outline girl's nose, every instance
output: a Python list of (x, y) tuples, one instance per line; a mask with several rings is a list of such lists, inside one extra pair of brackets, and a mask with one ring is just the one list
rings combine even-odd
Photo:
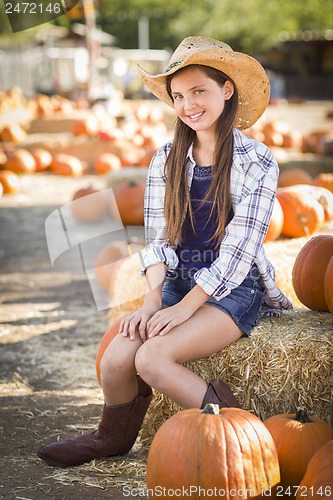
[(192, 110), (195, 105), (195, 103), (192, 97), (190, 96), (186, 97), (185, 96), (185, 100), (184, 109), (187, 110)]

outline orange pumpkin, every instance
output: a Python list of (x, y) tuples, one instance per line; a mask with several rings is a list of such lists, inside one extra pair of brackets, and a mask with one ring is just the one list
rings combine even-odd
[(96, 372), (98, 381), (101, 386), (101, 377), (100, 364), (104, 353), (107, 348), (113, 339), (118, 333), (120, 324), (121, 321), (124, 316), (123, 316), (111, 325), (105, 333), (101, 341), (97, 352), (96, 359)]
[(276, 415), (268, 419), (264, 422), (267, 428), (270, 432), (276, 445), (279, 459), (281, 475), (281, 484), (284, 490), (284, 492), (289, 486), (293, 497), (296, 492), (295, 487), (299, 485), (305, 473), (308, 463), (319, 448), (333, 438), (333, 429), (329, 424), (318, 418), (309, 416), (306, 409), (302, 408), (295, 414), (284, 414)]
[(9, 155), (5, 164), (5, 169), (10, 170), (16, 173), (21, 174), (32, 174), (36, 169), (36, 162), (34, 158), (31, 153), (27, 150), (23, 148), (17, 148)]
[(62, 153), (58, 153), (52, 157), (52, 161), (50, 167), (50, 168), (54, 173), (59, 175), (74, 176), (81, 176), (84, 170), (82, 162), (75, 156), (69, 155)]
[(327, 266), (324, 279), (324, 291), (325, 299), (327, 307), (332, 314), (333, 314), (333, 256), (332, 256)]
[(70, 204), (70, 209), (73, 216), (77, 221), (85, 223), (92, 223), (101, 220), (107, 214), (108, 208), (108, 200), (104, 191), (95, 189), (91, 187), (82, 188), (75, 192), (72, 198), (72, 202)]
[(52, 155), (47, 150), (40, 148), (34, 148), (30, 151), (35, 160), (36, 164), (36, 171), (38, 172), (45, 171), (50, 165), (52, 161)]
[(112, 278), (117, 272), (117, 263), (131, 254), (144, 248), (144, 242), (140, 241), (132, 242), (129, 250), (128, 244), (124, 241), (114, 241), (100, 251), (96, 259), (94, 268), (96, 280), (103, 289), (111, 293), (110, 282)]
[(101, 174), (106, 174), (112, 171), (119, 170), (121, 169), (122, 165), (119, 157), (116, 155), (112, 153), (103, 153), (97, 157), (94, 162), (94, 169), (96, 173)]
[(284, 215), (280, 203), (277, 198), (276, 199), (275, 197), (273, 210), (271, 220), (264, 241), (265, 242), (274, 240), (279, 237), (282, 231), (283, 226), (284, 222)]
[(280, 173), (278, 181), (278, 187), (286, 187), (295, 185), (300, 184), (308, 184), (313, 185), (313, 179), (306, 171), (299, 169), (292, 169)]
[(3, 190), (3, 194), (14, 194), (18, 192), (20, 187), (20, 180), (18, 176), (13, 172), (10, 170), (0, 170), (0, 182), (2, 186)]
[(292, 272), (292, 281), (293, 287), (298, 298), (303, 304), (313, 310), (324, 311), (329, 311), (325, 297), (325, 293), (324, 280), (328, 264), (333, 255), (333, 236), (325, 235), (320, 235), (313, 238), (304, 245), (298, 254), (295, 261)]
[(9, 142), (18, 143), (24, 140), (26, 136), (26, 132), (22, 127), (21, 125), (17, 123), (12, 123), (14, 124), (9, 124), (8, 126), (4, 127), (0, 133), (0, 140), (5, 142)]
[(333, 193), (333, 173), (320, 173), (314, 180), (314, 184), (318, 186), (323, 187), (329, 190)]
[(303, 192), (298, 191), (292, 187), (278, 189), (276, 196), (281, 205), (284, 215), (284, 222), (281, 235), (292, 237), (301, 237), (310, 235), (321, 228), (325, 220), (324, 209), (316, 199)]
[(99, 127), (98, 121), (96, 117), (92, 115), (82, 120), (77, 120), (73, 122), (72, 127), (72, 133), (77, 136), (84, 135), (93, 136), (97, 134)]
[[(145, 182), (142, 182), (133, 180), (133, 181), (126, 182), (119, 185), (114, 189), (114, 195), (117, 207), (123, 224), (126, 225), (131, 225), (135, 226), (144, 224), (144, 204)], [(117, 215), (113, 200), (110, 209), (113, 216), (117, 217)]]
[(101, 250), (96, 259), (94, 268), (96, 280), (103, 289), (107, 291), (109, 290), (110, 275), (112, 272), (115, 262), (124, 258), (129, 255), (128, 245), (123, 241), (114, 241)]
[(333, 494), (333, 440), (331, 440), (321, 447), (313, 456), (309, 462), (304, 476), (300, 484), (297, 494), (296, 499), (301, 500), (307, 499), (320, 500), (331, 498)]
[[(280, 476), (276, 448), (270, 434), (263, 423), (255, 416), (248, 411), (237, 408), (224, 408), (219, 411), (218, 405), (208, 404), (204, 410), (196, 409), (188, 409), (175, 414), (165, 421), (158, 430), (154, 437), (149, 451), (147, 465), (147, 484), (149, 491), (158, 492), (159, 498), (170, 498), (169, 491), (191, 491), (191, 498), (198, 500), (204, 497), (236, 499), (238, 500), (260, 496), (262, 492), (278, 483)], [(150, 498), (158, 498), (154, 494)]]
[(309, 185), (302, 184), (302, 185), (293, 186), (293, 189), (302, 192), (311, 196), (317, 200), (322, 206), (324, 210), (324, 216), (326, 221), (333, 219), (333, 194), (328, 189), (319, 186)]

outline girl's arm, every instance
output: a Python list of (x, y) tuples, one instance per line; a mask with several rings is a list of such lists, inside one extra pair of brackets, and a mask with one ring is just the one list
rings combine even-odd
[(162, 302), (161, 298), (162, 294), (162, 286), (166, 275), (167, 265), (163, 263), (157, 263), (147, 268), (146, 273), (145, 294), (143, 306), (139, 309), (130, 313), (120, 322), (119, 333), (122, 333), (124, 337), (129, 336), (132, 341), (135, 337), (136, 329), (138, 329), (140, 336), (144, 342), (147, 338), (147, 322), (156, 312), (160, 310), (162, 306)]

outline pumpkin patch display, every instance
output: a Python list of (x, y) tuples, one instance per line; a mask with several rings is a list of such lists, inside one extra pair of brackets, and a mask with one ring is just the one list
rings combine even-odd
[(18, 176), (13, 172), (10, 170), (0, 170), (0, 182), (2, 186), (3, 195), (4, 194), (15, 194), (19, 191), (20, 185), (20, 180)]
[(323, 187), (329, 190), (333, 193), (333, 173), (320, 173), (314, 180), (314, 184), (317, 186)]
[(13, 152), (9, 154), (6, 162), (4, 166), (5, 169), (10, 170), (18, 174), (33, 174), (36, 170), (36, 162), (32, 154), (27, 150), (23, 148), (16, 148)]
[(333, 440), (330, 441), (321, 447), (319, 449), (313, 456), (308, 464), (306, 471), (299, 488), (296, 498), (298, 500), (306, 499), (321, 500), (324, 498), (331, 498), (333, 495)]
[(329, 424), (318, 418), (309, 416), (306, 409), (302, 408), (295, 414), (284, 414), (276, 415), (266, 420), (264, 423), (271, 434), (276, 445), (279, 460), (281, 475), (281, 485), (286, 494), (288, 487), (292, 497), (295, 496), (297, 491), (296, 487), (300, 484), (311, 459), (318, 450), (325, 444), (333, 438), (333, 429)]
[(302, 184), (306, 184), (313, 185), (313, 178), (305, 171), (301, 169), (291, 169), (280, 173), (278, 181), (278, 187), (286, 187), (294, 185)]
[(70, 204), (70, 209), (73, 216), (78, 222), (87, 223), (91, 223), (99, 221), (107, 214), (108, 208), (108, 200), (104, 191), (98, 190), (91, 187), (82, 188), (75, 192), (73, 196), (72, 201)]
[(281, 234), (284, 222), (284, 216), (282, 208), (280, 203), (277, 198), (275, 198), (271, 220), (265, 237), (264, 242), (271, 241), (277, 239)]
[(50, 168), (54, 173), (59, 175), (74, 176), (81, 176), (84, 170), (82, 162), (78, 158), (74, 156), (62, 153), (58, 153), (52, 157), (52, 161), (50, 167)]
[(324, 293), (327, 306), (330, 312), (333, 314), (333, 256), (332, 256), (327, 266), (324, 279)]
[(34, 148), (30, 151), (35, 160), (36, 164), (36, 171), (39, 172), (45, 171), (51, 164), (52, 160), (52, 156), (47, 150), (40, 148)]
[(116, 273), (116, 262), (120, 261), (130, 255), (130, 253), (142, 250), (144, 247), (144, 241), (138, 241), (130, 243), (130, 250), (126, 241), (114, 241), (102, 249), (97, 256), (94, 269), (96, 280), (101, 287), (106, 291), (110, 291), (110, 285), (111, 275)]
[[(144, 224), (144, 204), (145, 182), (137, 181), (133, 180), (119, 185), (114, 190), (114, 195), (117, 207), (123, 224), (126, 225), (135, 226)], [(117, 218), (119, 214), (115, 213), (115, 208), (113, 200), (110, 206), (111, 214)]]
[(116, 155), (112, 153), (103, 153), (97, 157), (94, 162), (94, 169), (96, 173), (101, 174), (106, 174), (112, 171), (115, 171), (121, 169), (122, 165), (119, 157)]
[[(292, 272), (292, 282), (294, 290), (300, 302), (311, 309), (321, 311), (328, 311), (330, 310), (326, 301), (325, 292), (325, 278), (329, 262), (333, 256), (333, 236), (327, 235), (321, 235), (314, 237), (303, 246), (296, 258)], [(331, 299), (332, 271), (329, 267), (326, 285), (327, 295), (329, 302)]]
[(244, 499), (260, 496), (263, 491), (277, 484), (280, 478), (277, 452), (273, 439), (264, 424), (255, 416), (248, 411), (237, 408), (224, 408), (219, 411), (218, 405), (208, 404), (204, 410), (196, 409), (188, 409), (175, 414), (165, 421), (154, 436), (149, 452), (147, 464), (147, 485), (151, 498), (170, 498), (169, 491), (191, 491), (193, 499), (207, 498)]
[(324, 210), (322, 206), (314, 197), (291, 186), (292, 187), (278, 188), (276, 196), (281, 205), (284, 215), (284, 222), (281, 234), (290, 237), (301, 237), (310, 235), (321, 228), (325, 220)]

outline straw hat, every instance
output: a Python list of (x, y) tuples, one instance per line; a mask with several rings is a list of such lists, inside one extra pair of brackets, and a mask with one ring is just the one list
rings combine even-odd
[(220, 70), (232, 79), (236, 85), (239, 97), (239, 105), (234, 126), (240, 129), (246, 129), (255, 123), (265, 110), (268, 104), (270, 92), (269, 80), (264, 69), (257, 60), (243, 53), (233, 51), (230, 46), (225, 43), (206, 37), (193, 36), (184, 39), (172, 55), (169, 66), (163, 74), (151, 75), (138, 65), (139, 76), (150, 91), (161, 100), (173, 108), (173, 102), (166, 89), (166, 78), (180, 69), (192, 64), (209, 66)]

